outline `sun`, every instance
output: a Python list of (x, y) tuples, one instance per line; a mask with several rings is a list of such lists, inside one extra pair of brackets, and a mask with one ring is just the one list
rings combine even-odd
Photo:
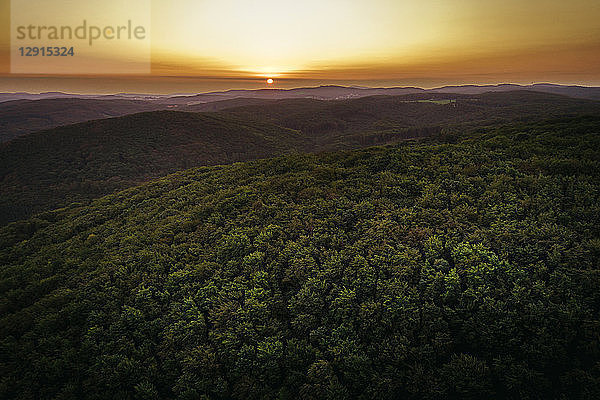
[(267, 84), (271, 85), (275, 82), (274, 81), (272, 78), (268, 78), (266, 82), (267, 82)]

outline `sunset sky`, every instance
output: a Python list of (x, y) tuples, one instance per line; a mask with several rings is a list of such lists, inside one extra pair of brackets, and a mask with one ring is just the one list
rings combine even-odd
[[(334, 84), (377, 86), (415, 86), (430, 87), (448, 84), (513, 82), (518, 83), (547, 82), (589, 85), (600, 85), (600, 1), (594, 0), (445, 0), (252, 0), (151, 0), (151, 74), (130, 76), (96, 76), (24, 75), (10, 74), (10, 62), (7, 56), (10, 40), (8, 1), (2, 0), (3, 56), (0, 91), (38, 91), (55, 90), (81, 92), (141, 91), (146, 92), (183, 92), (264, 86), (267, 77), (275, 78), (276, 87)], [(68, 10), (54, 8), (51, 0), (37, 0), (39, 10), (52, 19), (54, 13), (68, 13)], [(98, 57), (131, 57), (136, 52), (119, 44), (119, 48), (109, 54), (97, 54)], [(103, 9), (99, 1), (99, 15), (116, 19), (120, 16), (112, 10)], [(71, 10), (73, 20), (82, 19), (76, 10)]]

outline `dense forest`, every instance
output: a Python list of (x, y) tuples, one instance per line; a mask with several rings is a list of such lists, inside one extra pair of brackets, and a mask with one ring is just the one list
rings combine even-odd
[(44, 213), (0, 228), (0, 398), (13, 399), (440, 399), (600, 399), (600, 117), (564, 117), (546, 121), (490, 125), (474, 129), (442, 130), (425, 139), (357, 150), (315, 154), (296, 154), (224, 166), (193, 168), (95, 200)]
[(8, 141), (25, 134), (45, 129), (102, 118), (114, 117), (162, 108), (160, 105), (147, 102), (121, 99), (106, 100), (63, 98), (56, 99), (26, 100), (19, 100), (0, 102), (0, 142)]
[(84, 203), (92, 199), (185, 169), (197, 166), (222, 164), (267, 157), (304, 149), (304, 142), (298, 132), (265, 123), (243, 121), (236, 117), (227, 115), (156, 111), (71, 125), (26, 135), (0, 146), (0, 224), (28, 217), (37, 212), (50, 210), (76, 202)]

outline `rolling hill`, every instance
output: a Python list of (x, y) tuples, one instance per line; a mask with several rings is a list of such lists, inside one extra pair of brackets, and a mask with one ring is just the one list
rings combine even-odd
[(291, 151), (314, 152), (350, 149), (392, 143), (407, 139), (447, 134), (455, 131), (565, 115), (600, 115), (600, 103), (556, 95), (527, 92), (512, 92), (477, 95), (426, 95), (380, 96), (340, 101), (325, 101), (310, 99), (294, 99), (271, 101), (237, 107), (241, 104), (256, 103), (256, 99), (239, 99), (194, 106), (197, 110), (203, 107), (227, 108), (223, 111), (202, 114), (166, 111), (157, 111), (66, 126), (22, 136), (0, 146), (0, 224), (27, 217), (34, 213), (64, 206), (72, 202), (85, 201), (177, 171), (195, 166), (222, 164), (275, 156)]
[(568, 115), (600, 115), (600, 102), (590, 100), (576, 99), (559, 95), (525, 91), (493, 92), (476, 95), (444, 94), (418, 94), (399, 96), (377, 96), (339, 101), (329, 101), (310, 99), (292, 99), (275, 101), (267, 104), (228, 108), (225, 112), (247, 119), (252, 119), (275, 124), (299, 131), (306, 135), (313, 137), (321, 148), (326, 149), (353, 148), (359, 146), (380, 144), (393, 139), (426, 136), (439, 132), (445, 127), (465, 124), (474, 125), (497, 124)]
[[(600, 153), (600, 118), (596, 116), (496, 127), (391, 146), (317, 155), (296, 155), (224, 166), (191, 169), (81, 205), (74, 205), (0, 228), (0, 399), (369, 399), (485, 399), (545, 398), (592, 399), (600, 396)], [(221, 117), (195, 116), (201, 121), (222, 125)], [(168, 151), (163, 134), (155, 149)], [(148, 115), (135, 116), (139, 127)], [(256, 132), (256, 141), (264, 140), (265, 134)]]
[(306, 144), (296, 131), (261, 123), (241, 121), (235, 117), (212, 114), (201, 114), (165, 111), (157, 111), (77, 124), (34, 133), (0, 145), (0, 223), (19, 219), (36, 212), (63, 206), (73, 202), (84, 201), (192, 166), (224, 164), (276, 155), (291, 151), (305, 151)]
[(166, 108), (163, 106), (144, 101), (137, 101), (117, 99), (113, 100), (106, 100), (71, 98), (57, 98), (53, 99), (29, 100), (17, 100), (0, 103), (0, 142), (8, 141), (24, 134), (65, 125), (105, 118), (113, 117)]
[(0, 142), (5, 142), (22, 135), (29, 133), (82, 122), (128, 115), (142, 112), (166, 110), (196, 112), (212, 112), (221, 111), (228, 108), (250, 105), (267, 104), (270, 100), (240, 98), (221, 100), (205, 103), (196, 103), (192, 102), (188, 105), (180, 105), (147, 100), (131, 100), (104, 96), (100, 99), (74, 98), (58, 98), (34, 100), (19, 100), (0, 103)]
[[(349, 108), (374, 107), (369, 100), (360, 101), (368, 97), (385, 96), (396, 98), (395, 106), (404, 101), (419, 100), (446, 100), (465, 99), (462, 105), (482, 100), (492, 95), (501, 100), (504, 93), (507, 97), (502, 101), (511, 101), (516, 96), (511, 92), (520, 91), (525, 101), (558, 103), (560, 99), (556, 94), (574, 98), (600, 100), (600, 89), (554, 85), (533, 85), (529, 86), (509, 85), (484, 86), (454, 86), (428, 90), (415, 88), (358, 88), (334, 86), (324, 86), (313, 88), (245, 90), (236, 90), (184, 96), (123, 94), (109, 95), (70, 95), (62, 93), (49, 93), (37, 95), (13, 94), (24, 99), (0, 102), (0, 143), (24, 134), (64, 125), (154, 110), (170, 110), (196, 112), (215, 112), (248, 106), (247, 112), (265, 114), (264, 108), (274, 108), (265, 112), (272, 116), (278, 108), (287, 108), (293, 114), (301, 113), (306, 106), (305, 111), (319, 112), (334, 124), (340, 117), (328, 115), (338, 109), (345, 113)], [(399, 122), (413, 126), (423, 124), (421, 120), (407, 122), (413, 112), (407, 105), (406, 116)], [(307, 120), (316, 119), (315, 115), (302, 115)], [(476, 110), (462, 109), (470, 114)], [(430, 113), (424, 112), (425, 118), (430, 118)], [(381, 114), (382, 118), (387, 118), (389, 114)], [(364, 114), (364, 110), (358, 109), (359, 114)], [(437, 120), (447, 121), (440, 116)], [(390, 115), (398, 120), (397, 115)], [(565, 104), (570, 100), (563, 99)]]
[(570, 97), (594, 100), (600, 100), (600, 88), (596, 87), (591, 87), (572, 85), (563, 85), (543, 83), (528, 85), (506, 84), (492, 85), (474, 85), (448, 86), (432, 89), (428, 92), (447, 93), (478, 94), (489, 92), (502, 92), (523, 90), (562, 95)]
[(327, 85), (316, 87), (285, 89), (230, 90), (219, 92), (204, 93), (193, 95), (170, 96), (157, 99), (158, 101), (173, 104), (188, 104), (192, 102), (209, 102), (236, 98), (275, 99), (294, 99), (307, 98), (323, 100), (338, 100), (385, 95), (390, 96), (397, 96), (411, 94), (433, 94), (437, 93), (452, 94), (481, 94), (491, 92), (529, 91), (564, 95), (569, 97), (600, 100), (600, 87), (571, 86), (541, 83), (529, 85), (508, 84), (488, 85), (469, 85), (449, 86), (427, 89), (412, 87), (392, 87), (386, 88), (352, 87), (333, 85)]

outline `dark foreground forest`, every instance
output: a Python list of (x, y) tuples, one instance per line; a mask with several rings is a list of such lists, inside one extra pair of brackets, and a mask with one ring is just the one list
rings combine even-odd
[(580, 117), (454, 133), (385, 147), (317, 155), (294, 155), (227, 166), (191, 169), (81, 205), (44, 213), (0, 228), (0, 399), (470, 399), (600, 399), (600, 117)]

